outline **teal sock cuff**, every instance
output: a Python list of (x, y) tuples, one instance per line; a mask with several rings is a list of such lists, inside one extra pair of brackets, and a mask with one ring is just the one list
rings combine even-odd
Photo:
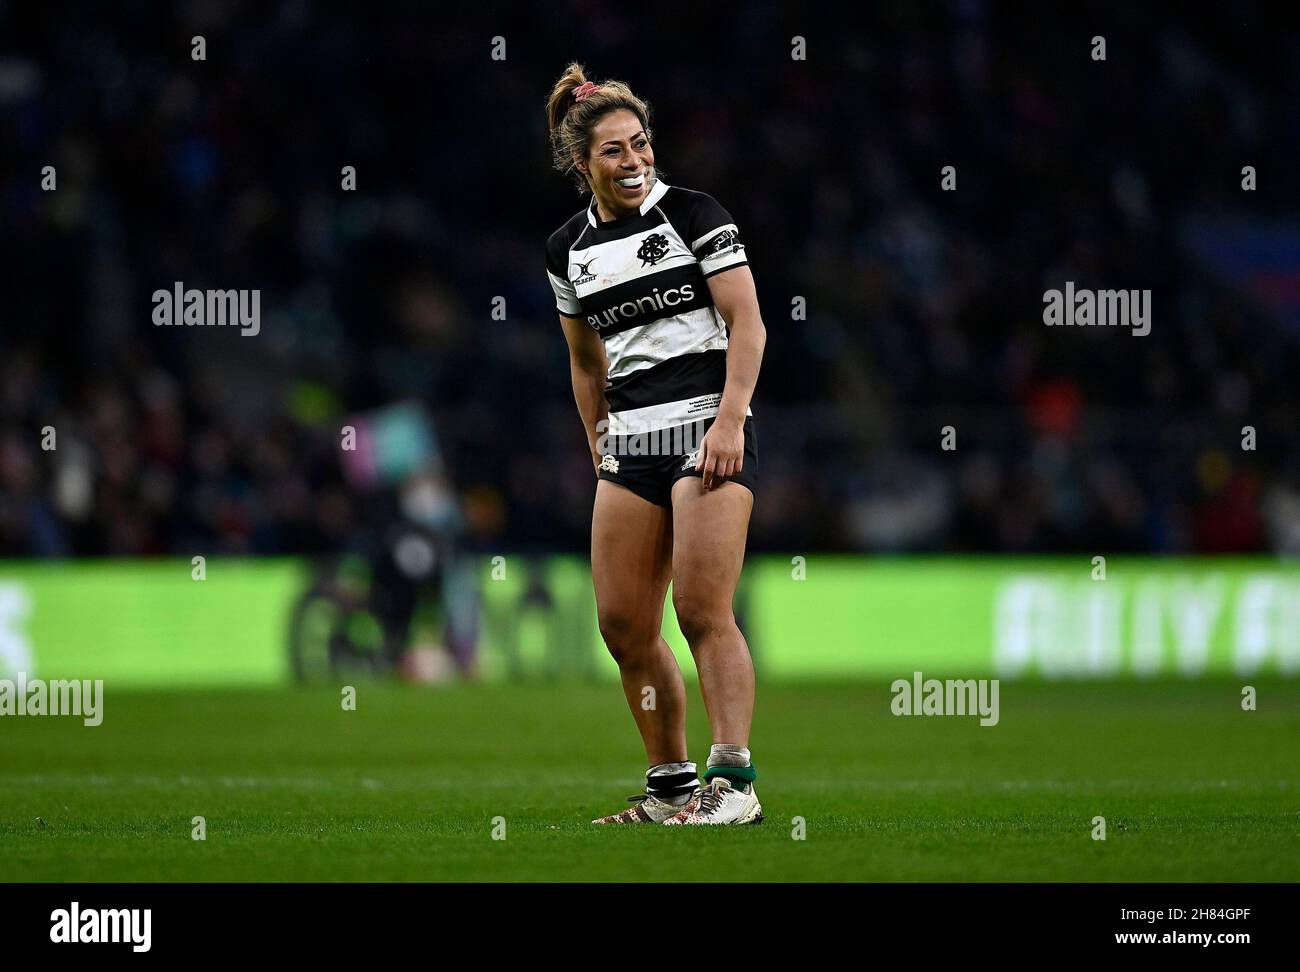
[(722, 765), (710, 767), (706, 770), (704, 778), (706, 783), (715, 777), (723, 777), (734, 783), (745, 784), (753, 783), (756, 779), (756, 767), (752, 764), (746, 767), (726, 766)]

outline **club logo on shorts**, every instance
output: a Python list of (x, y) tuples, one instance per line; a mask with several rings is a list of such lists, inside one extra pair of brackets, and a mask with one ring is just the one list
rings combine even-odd
[(641, 259), (643, 268), (646, 264), (654, 265), (667, 254), (669, 247), (669, 240), (661, 233), (650, 233), (645, 239), (637, 251), (636, 256)]
[(606, 471), (614, 473), (618, 473), (619, 469), (619, 460), (613, 455), (603, 455), (599, 468), (600, 471)]

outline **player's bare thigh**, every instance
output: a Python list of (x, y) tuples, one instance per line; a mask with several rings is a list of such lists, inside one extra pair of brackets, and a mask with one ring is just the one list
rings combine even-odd
[(594, 585), (601, 630), (612, 652), (656, 645), (661, 628), (664, 600), (672, 569), (673, 531), (672, 511), (648, 501), (626, 488), (602, 479), (597, 486), (593, 515), (591, 559)]
[(694, 623), (706, 624), (722, 618), (730, 618), (732, 602), (743, 565), (748, 528), (753, 505), (753, 495), (747, 487), (727, 481), (706, 491), (701, 477), (680, 478), (673, 486), (673, 536), (672, 571), (675, 607), (684, 631)]

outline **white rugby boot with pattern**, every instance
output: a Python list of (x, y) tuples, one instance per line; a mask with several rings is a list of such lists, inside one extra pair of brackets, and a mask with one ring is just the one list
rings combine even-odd
[(730, 781), (722, 777), (715, 777), (695, 794), (687, 805), (663, 821), (664, 825), (748, 825), (761, 823), (763, 819), (762, 810), (751, 783), (738, 788)]
[(681, 811), (683, 807), (660, 799), (650, 794), (642, 793), (629, 798), (628, 800), (637, 804), (618, 813), (592, 820), (592, 824), (660, 824)]

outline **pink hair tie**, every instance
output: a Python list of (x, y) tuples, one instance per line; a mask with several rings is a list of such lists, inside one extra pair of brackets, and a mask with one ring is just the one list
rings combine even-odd
[(573, 96), (576, 102), (581, 102), (596, 91), (600, 90), (600, 86), (591, 81), (587, 81), (573, 90)]

